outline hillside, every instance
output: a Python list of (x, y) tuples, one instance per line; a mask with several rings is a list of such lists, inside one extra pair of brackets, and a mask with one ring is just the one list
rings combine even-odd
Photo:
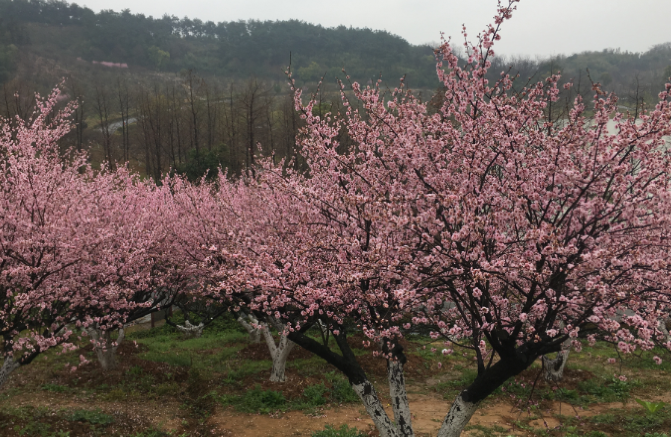
[(30, 54), (56, 60), (65, 68), (71, 68), (78, 63), (104, 62), (125, 65), (132, 69), (177, 73), (192, 68), (201, 74), (232, 78), (255, 76), (262, 79), (278, 80), (283, 78), (290, 59), (296, 78), (302, 81), (316, 81), (323, 75), (333, 79), (345, 67), (350, 75), (360, 81), (375, 80), (380, 74), (395, 81), (405, 74), (414, 87), (435, 87), (434, 59), (431, 47), (411, 45), (403, 39), (387, 32), (343, 27), (329, 28), (298, 21), (203, 22), (199, 20), (180, 19), (166, 15), (158, 19), (124, 11), (120, 12), (104, 11), (96, 14), (89, 9), (59, 1), (27, 0), (0, 0), (0, 63), (3, 67), (0, 79), (9, 79), (18, 52), (24, 56)]
[[(318, 80), (324, 75), (326, 83), (321, 89), (319, 113), (337, 109), (340, 94), (333, 78), (344, 78), (343, 67), (356, 82), (369, 83), (382, 77), (384, 86), (395, 87), (402, 76), (406, 76), (406, 84), (425, 100), (431, 99), (430, 111), (437, 108), (441, 100), (432, 47), (415, 46), (389, 32), (344, 27), (328, 28), (299, 21), (205, 22), (165, 15), (159, 19), (125, 11), (94, 11), (61, 1), (27, 0), (0, 0), (0, 114), (7, 117), (31, 115), (34, 91), (46, 93), (64, 79), (63, 86), (68, 98), (80, 102), (74, 117), (75, 128), (63, 145), (89, 150), (95, 164), (106, 160), (129, 163), (135, 170), (158, 179), (173, 168), (194, 178), (219, 165), (238, 175), (250, 168), (258, 154), (287, 158), (296, 157), (295, 137), (302, 123), (295, 113), (285, 71), (289, 63), (297, 85), (312, 93)], [(561, 82), (572, 81), (577, 85), (562, 97), (561, 112), (570, 105), (577, 92), (588, 102), (593, 94), (591, 82), (600, 82), (606, 91), (615, 91), (620, 97), (621, 108), (638, 112), (651, 104), (671, 73), (671, 43), (660, 44), (641, 54), (610, 49), (542, 59), (494, 57), (488, 75), (491, 84), (505, 71), (517, 76), (514, 90), (562, 71)], [(550, 118), (561, 118), (563, 113), (553, 113)]]

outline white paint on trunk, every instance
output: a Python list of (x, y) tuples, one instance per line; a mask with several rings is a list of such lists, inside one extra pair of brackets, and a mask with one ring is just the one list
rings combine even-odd
[(2, 389), (8, 380), (12, 372), (17, 369), (21, 365), (16, 361), (14, 360), (13, 356), (9, 355), (5, 355), (2, 367), (0, 367), (0, 389)]
[(176, 327), (179, 331), (189, 336), (196, 337), (196, 338), (201, 337), (204, 328), (204, 324), (202, 322), (197, 325), (192, 324), (187, 319), (184, 326), (178, 324)]
[(118, 330), (118, 336), (115, 342), (111, 337), (111, 331), (104, 331), (94, 328), (87, 328), (87, 334), (91, 337), (95, 353), (102, 368), (106, 371), (115, 369), (118, 364), (116, 357), (116, 353), (119, 345), (123, 342), (125, 336), (123, 328)]
[(546, 381), (552, 383), (561, 381), (563, 378), (563, 373), (566, 363), (568, 360), (570, 349), (565, 349), (557, 353), (556, 359), (549, 359), (546, 355), (542, 356), (542, 358), (544, 369), (544, 377)]
[(659, 321), (659, 329), (662, 333), (664, 336), (664, 342), (668, 342), (671, 341), (671, 336), (667, 328), (667, 322), (669, 322), (669, 319), (662, 319), (660, 320)]
[(352, 387), (362, 401), (367, 412), (373, 421), (381, 437), (400, 437), (402, 436), (394, 424), (390, 419), (383, 407), (378, 397), (372, 384), (368, 381), (364, 381), (362, 384), (352, 384)]
[(414, 433), (411, 422), (411, 414), (408, 400), (403, 371), (403, 364), (396, 360), (389, 360), (387, 365), (391, 402), (394, 415), (394, 419), (400, 436), (407, 437), (413, 437)]
[(467, 402), (463, 399), (462, 392), (457, 397), (444, 420), (442, 425), (438, 433), (437, 437), (459, 437), (466, 426), (477, 409), (477, 403)]
[(270, 379), (273, 382), (285, 382), (286, 378), (285, 374), (286, 362), (289, 355), (295, 344), (284, 335), (280, 334), (280, 339), (277, 346), (268, 326), (264, 324), (260, 329), (261, 330), (271, 355), (273, 364)]
[[(258, 325), (258, 320), (252, 315), (246, 315), (238, 317), (238, 322), (246, 329), (249, 334), (250, 342), (255, 344), (260, 343), (261, 337), (261, 333), (260, 329), (254, 327), (253, 325)], [(250, 320), (251, 324), (245, 319), (246, 318)]]

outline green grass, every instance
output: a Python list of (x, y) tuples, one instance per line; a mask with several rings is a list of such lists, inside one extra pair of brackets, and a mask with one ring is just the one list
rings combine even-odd
[(332, 401), (339, 404), (360, 402), (359, 396), (355, 393), (347, 379), (341, 375), (332, 371), (325, 374), (327, 381), (331, 384), (331, 388), (329, 392)]
[(342, 424), (340, 428), (335, 428), (331, 425), (327, 424), (324, 430), (316, 431), (311, 434), (312, 437), (364, 437), (367, 435), (354, 427), (350, 427)]
[[(244, 347), (243, 341), (247, 338), (246, 334), (235, 331), (226, 333), (214, 332), (199, 338), (184, 339), (183, 336), (167, 334), (142, 338), (137, 341), (146, 346), (147, 350), (139, 355), (140, 358), (149, 361), (165, 363), (175, 366), (196, 367), (200, 369), (210, 369), (216, 372), (227, 371), (226, 367), (221, 364), (235, 355), (237, 351)], [(215, 353), (202, 354), (203, 350), (213, 351)]]
[(347, 381), (332, 372), (326, 375), (331, 388), (327, 387), (323, 382), (305, 387), (301, 396), (292, 400), (288, 400), (279, 392), (271, 390), (262, 390), (259, 384), (240, 395), (221, 395), (216, 398), (222, 405), (231, 405), (238, 411), (248, 413), (258, 413), (267, 414), (279, 411), (300, 410), (308, 412), (312, 412), (316, 409), (331, 403), (339, 404), (359, 401), (358, 397)]
[(43, 390), (58, 393), (63, 393), (71, 391), (69, 387), (61, 385), (55, 384), (46, 383), (39, 387)]
[(444, 399), (452, 399), (455, 393), (465, 388), (473, 382), (477, 376), (477, 370), (472, 368), (465, 368), (460, 365), (455, 365), (454, 370), (460, 372), (460, 376), (455, 379), (444, 381), (436, 385), (433, 390), (443, 394)]
[(73, 421), (85, 422), (94, 425), (108, 425), (114, 422), (113, 417), (106, 414), (102, 412), (98, 409), (94, 410), (74, 410), (67, 418), (68, 420)]
[(281, 393), (270, 390), (262, 390), (258, 384), (253, 389), (247, 390), (242, 396), (229, 395), (219, 396), (219, 402), (225, 405), (233, 405), (237, 411), (249, 413), (265, 413), (265, 414), (284, 409), (287, 403), (287, 401)]

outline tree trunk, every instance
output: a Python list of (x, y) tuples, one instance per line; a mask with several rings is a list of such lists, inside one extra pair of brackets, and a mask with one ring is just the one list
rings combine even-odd
[[(242, 326), (246, 329), (249, 334), (249, 338), (251, 343), (256, 344), (260, 343), (261, 337), (261, 332), (259, 328), (254, 328), (253, 324), (258, 324), (258, 320), (254, 316), (250, 315), (246, 315), (238, 317), (238, 322), (242, 324)], [(245, 319), (245, 317), (249, 319), (252, 323), (252, 324), (248, 323)]]
[(382, 404), (379, 399), (372, 384), (367, 379), (365, 381), (359, 384), (352, 384), (353, 389), (362, 401), (367, 412), (373, 421), (381, 437), (401, 437), (402, 435), (391, 421), (385, 411)]
[(663, 335), (664, 337), (664, 342), (668, 342), (671, 341), (671, 336), (669, 332), (667, 327), (667, 323), (671, 321), (671, 319), (660, 319), (659, 322), (659, 329)]
[(276, 345), (268, 326), (266, 324), (262, 329), (263, 335), (271, 355), (273, 364), (270, 379), (273, 382), (286, 382), (285, 372), (286, 362), (290, 352), (295, 344), (284, 335), (280, 335), (280, 340), (278, 345)]
[(411, 420), (411, 414), (408, 400), (403, 371), (403, 363), (399, 360), (388, 360), (387, 365), (389, 387), (392, 407), (394, 415), (394, 419), (400, 436), (406, 437), (410, 437), (414, 436)]
[(541, 357), (542, 359), (544, 371), (544, 377), (546, 381), (552, 383), (561, 381), (563, 378), (563, 371), (569, 356), (570, 349), (566, 349), (557, 353), (556, 359), (550, 359), (545, 355)]
[(509, 379), (519, 374), (528, 368), (541, 354), (528, 351), (528, 346), (524, 345), (513, 349), (506, 350), (501, 359), (490, 367), (481, 369), (477, 377), (470, 386), (465, 389), (458, 395), (445, 418), (437, 437), (459, 437), (477, 408), (479, 403), (486, 398)]
[(116, 356), (116, 352), (119, 346), (122, 342), (125, 336), (123, 328), (118, 330), (118, 337), (116, 341), (113, 341), (111, 337), (111, 331), (104, 331), (93, 328), (87, 328), (87, 334), (91, 337), (95, 353), (102, 368), (106, 371), (117, 369), (118, 363)]
[(176, 327), (179, 331), (189, 336), (197, 338), (201, 337), (204, 328), (204, 324), (202, 322), (197, 325), (192, 325), (187, 319), (184, 326), (178, 324)]
[(15, 361), (13, 357), (9, 355), (5, 355), (2, 367), (0, 367), (0, 391), (4, 387), (10, 376), (10, 374), (20, 366), (19, 362)]
[(463, 392), (460, 393), (451, 407), (440, 429), (437, 437), (459, 437), (466, 426), (477, 409), (477, 403), (466, 401), (463, 397)]

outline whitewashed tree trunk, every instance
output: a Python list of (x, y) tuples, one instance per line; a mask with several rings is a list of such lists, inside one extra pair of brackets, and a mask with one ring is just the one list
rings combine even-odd
[(462, 392), (458, 396), (451, 407), (438, 433), (437, 437), (459, 437), (466, 426), (477, 409), (477, 403), (468, 402), (463, 399)]
[(664, 336), (664, 341), (667, 342), (671, 341), (671, 336), (666, 326), (667, 322), (668, 319), (663, 319), (659, 320), (659, 329), (662, 333)]
[[(261, 337), (261, 330), (251, 325), (258, 325), (258, 320), (252, 315), (246, 315), (238, 317), (238, 322), (246, 329), (249, 334), (250, 342), (255, 344), (260, 343)], [(251, 324), (244, 319), (247, 318), (251, 321)]]
[(394, 419), (400, 436), (406, 437), (410, 437), (414, 436), (414, 432), (412, 428), (410, 407), (409, 406), (403, 371), (403, 364), (397, 360), (389, 360), (387, 365), (391, 402), (394, 415)]
[(284, 335), (280, 335), (279, 343), (276, 345), (273, 337), (268, 326), (264, 324), (261, 330), (271, 355), (273, 364), (270, 379), (273, 382), (286, 382), (285, 372), (286, 362), (289, 355), (295, 344)]
[(201, 337), (204, 328), (204, 324), (202, 322), (197, 325), (190, 324), (190, 321), (186, 320), (184, 326), (180, 325), (176, 326), (177, 330), (189, 336), (197, 338)]
[(10, 374), (20, 366), (19, 362), (14, 360), (13, 356), (5, 355), (3, 363), (1, 368), (0, 366), (0, 388), (1, 390), (9, 379)]
[(94, 328), (87, 328), (87, 332), (93, 341), (93, 347), (101, 367), (106, 371), (115, 369), (118, 364), (116, 354), (118, 347), (123, 341), (125, 336), (123, 328), (118, 330), (118, 336), (116, 341), (112, 340), (111, 335), (111, 331), (104, 331)]
[(563, 372), (570, 353), (570, 349), (564, 349), (557, 353), (556, 359), (550, 359), (544, 355), (541, 358), (543, 362), (544, 372), (544, 377), (547, 382), (553, 383), (561, 381), (563, 378)]
[(378, 397), (372, 384), (368, 381), (364, 381), (363, 383), (357, 384), (352, 384), (352, 388), (361, 400), (368, 414), (371, 418), (380, 434), (381, 437), (400, 437), (402, 436), (393, 422), (391, 421)]

